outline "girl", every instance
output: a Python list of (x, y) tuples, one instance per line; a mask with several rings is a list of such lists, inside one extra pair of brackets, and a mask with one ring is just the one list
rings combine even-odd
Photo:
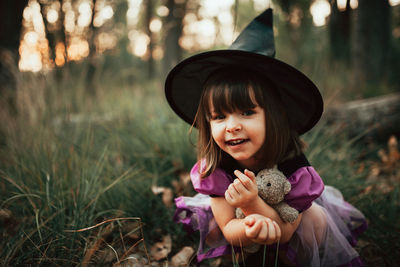
[[(304, 145), (298, 137), (312, 128), (322, 115), (322, 98), (317, 88), (305, 75), (292, 67), (273, 58), (274, 50), (272, 28), (272, 11), (268, 9), (249, 24), (228, 50), (211, 51), (190, 57), (179, 64), (169, 73), (166, 83), (166, 94), (169, 104), (181, 118), (198, 128), (198, 161), (190, 172), (194, 189), (200, 193), (193, 198), (183, 197), (176, 199), (177, 210), (175, 219), (194, 230), (200, 230), (200, 240), (198, 260), (228, 254), (232, 245), (239, 252), (242, 248), (255, 243), (275, 246), (278, 240), (287, 264), (306, 266), (362, 266), (357, 252), (351, 246), (355, 244), (355, 235), (366, 227), (364, 216), (356, 209), (345, 201), (336, 189), (324, 185), (321, 179), (302, 153)], [(284, 223), (275, 210), (259, 197), (254, 174), (265, 168), (276, 166), (284, 173), (293, 188), (285, 197), (285, 201), (301, 213), (294, 223)], [(264, 249), (260, 250), (241, 259), (248, 266), (262, 266)], [(235, 208), (241, 208), (246, 217), (240, 220), (235, 217)]]

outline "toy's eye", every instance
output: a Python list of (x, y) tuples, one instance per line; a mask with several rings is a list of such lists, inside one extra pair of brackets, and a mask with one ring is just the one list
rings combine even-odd
[(269, 188), (271, 185), (271, 183), (268, 182), (267, 185)]

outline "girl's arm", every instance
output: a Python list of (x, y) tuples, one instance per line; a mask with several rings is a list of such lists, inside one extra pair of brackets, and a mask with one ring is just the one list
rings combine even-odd
[(277, 241), (281, 239), (281, 232), (277, 223), (261, 215), (253, 214), (243, 219), (237, 219), (235, 216), (235, 208), (228, 204), (226, 200), (222, 197), (216, 197), (211, 199), (211, 208), (217, 223), (227, 241), (231, 244), (237, 246), (245, 246), (253, 243), (270, 244), (276, 243)]
[(254, 173), (245, 169), (245, 173), (238, 171), (234, 171), (237, 178), (226, 190), (225, 197), (227, 204), (233, 207), (239, 207), (247, 217), (249, 214), (259, 214), (269, 218), (272, 220), (277, 222), (282, 232), (281, 242), (284, 243), (288, 242), (297, 228), (301, 220), (302, 215), (300, 214), (296, 220), (292, 223), (287, 223), (282, 220), (276, 211), (259, 197)]

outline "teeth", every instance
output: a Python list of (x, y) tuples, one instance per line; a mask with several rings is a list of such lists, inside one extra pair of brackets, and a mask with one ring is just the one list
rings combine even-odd
[(228, 143), (231, 145), (236, 145), (244, 142), (246, 140), (242, 139), (241, 140), (237, 140), (231, 141)]

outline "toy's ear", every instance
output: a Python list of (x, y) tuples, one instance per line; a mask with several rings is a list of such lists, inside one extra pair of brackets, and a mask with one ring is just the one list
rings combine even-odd
[(289, 193), (291, 189), (291, 185), (289, 181), (286, 180), (285, 182), (284, 189), (285, 195)]

